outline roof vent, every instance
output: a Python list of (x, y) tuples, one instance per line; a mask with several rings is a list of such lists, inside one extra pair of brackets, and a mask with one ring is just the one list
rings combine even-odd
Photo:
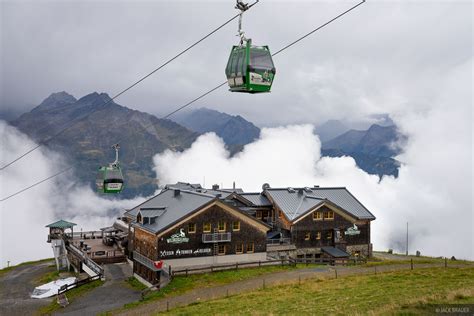
[(174, 189), (174, 197), (175, 197), (179, 196), (181, 192), (180, 191), (179, 189)]
[(304, 189), (303, 188), (299, 188), (298, 190), (298, 194), (301, 195), (304, 193)]
[(308, 193), (312, 193), (312, 192), (311, 188), (307, 187), (306, 188), (305, 186), (304, 191)]
[(288, 187), (288, 189), (287, 189), (289, 193), (295, 193), (295, 191), (292, 187)]
[(316, 188), (319, 188), (319, 185), (315, 185), (312, 187)]
[(218, 190), (219, 189), (219, 185), (218, 184), (214, 184), (213, 186), (212, 184), (212, 190)]
[(270, 188), (270, 185), (268, 183), (264, 183), (262, 186), (262, 189), (263, 191)]
[(220, 199), (222, 196), (221, 192), (220, 194), (219, 192), (217, 195), (216, 193), (216, 197)]

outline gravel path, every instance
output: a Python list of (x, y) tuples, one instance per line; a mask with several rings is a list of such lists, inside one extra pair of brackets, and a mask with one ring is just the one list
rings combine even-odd
[(141, 296), (140, 292), (132, 289), (126, 284), (125, 280), (132, 275), (131, 269), (128, 263), (121, 263), (119, 264), (114, 264), (104, 265), (106, 282), (101, 286), (96, 288), (82, 296), (76, 299), (69, 305), (57, 313), (59, 315), (77, 315), (81, 316), (88, 315), (95, 315), (113, 309), (121, 307), (127, 303), (139, 300)]
[(49, 261), (38, 264), (25, 265), (17, 267), (0, 277), (0, 315), (32, 315), (36, 313), (39, 308), (48, 304), (55, 298), (41, 299), (32, 299), (30, 296), (34, 288), (40, 284), (35, 284), (35, 280), (47, 273), (55, 270), (55, 267), (50, 267), (55, 261)]

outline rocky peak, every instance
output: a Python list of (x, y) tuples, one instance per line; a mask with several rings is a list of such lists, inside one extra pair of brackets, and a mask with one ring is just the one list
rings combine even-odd
[(46, 110), (55, 108), (74, 103), (77, 101), (75, 97), (71, 95), (64, 91), (61, 92), (53, 93), (44, 100), (37, 108), (37, 109)]

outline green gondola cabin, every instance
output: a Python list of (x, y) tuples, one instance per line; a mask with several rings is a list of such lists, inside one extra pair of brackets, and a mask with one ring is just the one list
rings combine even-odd
[(229, 58), (226, 69), (226, 75), (231, 92), (259, 93), (270, 92), (276, 71), (272, 59), (268, 46), (252, 46), (250, 38), (248, 39), (244, 45), (233, 46)]

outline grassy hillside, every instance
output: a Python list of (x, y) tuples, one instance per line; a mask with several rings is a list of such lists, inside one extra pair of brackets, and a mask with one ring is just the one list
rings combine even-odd
[(435, 304), (458, 303), (474, 303), (474, 268), (469, 266), (464, 268), (429, 268), (372, 275), (354, 276), (328, 280), (312, 279), (304, 281), (299, 285), (285, 285), (253, 291), (223, 299), (200, 303), (170, 310), (168, 314), (177, 315), (194, 315), (198, 314), (215, 315), (231, 315), (237, 311), (241, 314), (261, 315), (312, 314), (324, 315), (331, 314), (404, 314), (408, 313), (425, 314), (434, 314)]

